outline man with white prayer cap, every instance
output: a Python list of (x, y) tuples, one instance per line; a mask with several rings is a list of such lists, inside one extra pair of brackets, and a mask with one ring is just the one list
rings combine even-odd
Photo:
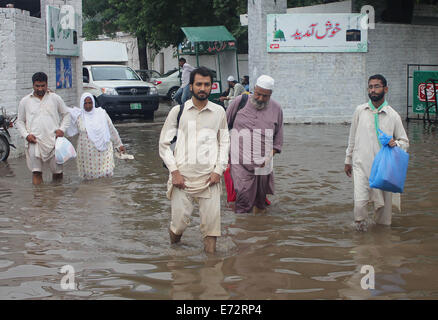
[(244, 106), (239, 107), (242, 96), (234, 99), (227, 110), (227, 119), (229, 124), (231, 141), (230, 158), (230, 171), (236, 193), (235, 213), (265, 213), (267, 204), (266, 194), (274, 194), (273, 155), (281, 152), (283, 143), (283, 114), (281, 105), (270, 97), (274, 89), (274, 79), (267, 75), (262, 75), (257, 79), (253, 94), (249, 98)]
[(229, 93), (227, 96), (221, 97), (218, 99), (225, 104), (224, 105), (225, 109), (227, 109), (229, 105), (234, 99), (242, 94), (245, 90), (245, 89), (242, 84), (240, 84), (231, 74), (227, 79), (227, 80), (229, 87)]

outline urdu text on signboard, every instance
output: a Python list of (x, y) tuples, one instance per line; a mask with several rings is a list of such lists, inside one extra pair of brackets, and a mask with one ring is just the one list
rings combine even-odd
[(366, 27), (367, 14), (352, 14), (269, 14), (267, 17), (267, 51), (271, 53), (276, 52), (368, 52), (368, 31)]

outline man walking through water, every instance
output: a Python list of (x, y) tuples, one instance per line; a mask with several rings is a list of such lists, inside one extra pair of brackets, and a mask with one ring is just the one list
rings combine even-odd
[[(225, 111), (222, 107), (208, 100), (212, 87), (212, 76), (209, 70), (203, 66), (194, 70), (190, 75), (190, 89), (192, 93), (192, 97), (185, 105), (172, 107), (161, 131), (159, 146), (159, 153), (170, 173), (168, 183), (167, 197), (171, 202), (171, 221), (169, 229), (170, 240), (172, 244), (179, 242), (183, 233), (190, 223), (190, 219), (194, 206), (194, 202), (199, 203), (200, 229), (203, 237), (205, 253), (214, 253), (216, 249), (216, 238), (221, 235), (220, 202), (221, 189), (220, 178), (227, 165), (229, 149), (229, 137)], [(177, 138), (174, 152), (171, 148), (171, 142), (176, 134)], [(179, 108), (183, 111), (178, 119)]]
[(366, 220), (368, 216), (368, 211), (367, 206), (369, 201), (374, 202), (375, 220), (377, 224), (386, 225), (391, 225), (392, 217), (392, 205), (393, 203), (400, 208), (400, 194), (396, 194), (369, 187), (369, 178), (374, 158), (380, 150), (378, 138), (378, 129), (393, 137), (389, 143), (390, 147), (398, 146), (402, 148), (406, 151), (409, 146), (409, 141), (399, 115), (385, 100), (385, 95), (388, 91), (387, 80), (381, 75), (372, 75), (368, 81), (368, 95), (370, 99), (367, 103), (358, 106), (354, 113), (351, 125), (345, 161), (345, 166), (344, 170), (348, 177), (353, 176), (354, 188), (354, 217), (356, 230), (361, 231), (367, 231), (367, 225)]
[(267, 204), (266, 199), (266, 194), (274, 194), (274, 176), (272, 170), (273, 156), (281, 152), (283, 143), (283, 114), (281, 106), (271, 98), (274, 87), (274, 78), (263, 74), (257, 80), (254, 91), (244, 106), (239, 110), (239, 105), (243, 96), (235, 98), (227, 110), (227, 118), (230, 129), (232, 127), (230, 134), (231, 138), (230, 171), (236, 192), (235, 213), (241, 213), (265, 213)]
[(32, 171), (32, 180), (34, 185), (41, 184), (43, 180), (42, 175), (43, 167), (49, 167), (53, 175), (53, 180), (61, 180), (63, 176), (63, 166), (56, 163), (55, 156), (55, 144), (56, 138), (64, 136), (64, 132), (70, 126), (70, 114), (62, 98), (56, 94), (48, 90), (48, 78), (46, 74), (42, 72), (38, 72), (32, 76), (33, 88), (33, 92), (27, 95), (20, 101), (18, 109), (17, 127), (21, 135), (26, 141), (25, 151), (28, 168)]

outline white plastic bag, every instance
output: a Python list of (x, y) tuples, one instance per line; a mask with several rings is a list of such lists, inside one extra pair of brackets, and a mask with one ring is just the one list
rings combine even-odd
[(118, 151), (117, 150), (115, 154), (118, 159), (127, 160), (133, 160), (134, 158), (134, 156), (126, 153), (122, 153)]
[(56, 139), (55, 148), (55, 155), (56, 163), (59, 164), (63, 164), (67, 161), (72, 158), (76, 158), (77, 155), (75, 150), (73, 146), (69, 140), (64, 137), (59, 137)]

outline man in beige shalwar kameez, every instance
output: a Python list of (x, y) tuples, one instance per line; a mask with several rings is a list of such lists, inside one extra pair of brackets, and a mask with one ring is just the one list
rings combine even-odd
[[(195, 202), (199, 203), (200, 227), (204, 243), (204, 250), (208, 253), (214, 253), (216, 248), (216, 238), (221, 235), (220, 204), (221, 187), (220, 178), (227, 166), (229, 149), (229, 135), (225, 111), (222, 107), (208, 100), (211, 91), (212, 81), (212, 76), (207, 68), (201, 67), (191, 72), (190, 79), (190, 87), (193, 97), (185, 103), (182, 115), (178, 125), (177, 116), (181, 106), (176, 106), (170, 111), (161, 131), (159, 146), (159, 153), (170, 172), (168, 183), (167, 197), (171, 200), (171, 220), (169, 231), (171, 243), (179, 242), (184, 231), (188, 227)], [(174, 153), (171, 148), (171, 142), (178, 129), (178, 133)]]
[(53, 175), (53, 180), (58, 180), (62, 179), (63, 166), (56, 163), (55, 158), (55, 144), (56, 138), (64, 136), (64, 133), (70, 124), (70, 115), (67, 107), (61, 97), (54, 93), (48, 90), (47, 81), (47, 76), (44, 72), (39, 72), (34, 74), (32, 78), (33, 86), (33, 92), (27, 95), (20, 101), (18, 109), (17, 127), (21, 135), (26, 141), (25, 149), (27, 165), (32, 174), (32, 180), (35, 185), (42, 183), (42, 172), (44, 167), (49, 167)]
[(399, 115), (393, 108), (389, 106), (385, 99), (385, 95), (388, 91), (387, 82), (383, 76), (379, 75), (374, 75), (369, 78), (368, 85), (368, 94), (370, 99), (368, 103), (358, 106), (354, 113), (349, 136), (348, 147), (346, 151), (345, 168), (346, 175), (350, 177), (353, 175), (354, 187), (354, 218), (357, 231), (366, 231), (366, 221), (368, 214), (367, 206), (369, 201), (374, 202), (375, 220), (377, 224), (386, 225), (391, 225), (392, 217), (392, 207), (393, 203), (400, 211), (400, 194), (396, 194), (369, 187), (369, 178), (374, 158), (381, 148), (377, 137), (377, 127), (388, 135), (394, 136), (389, 143), (390, 147), (398, 146), (407, 151), (409, 145), (409, 141)]

